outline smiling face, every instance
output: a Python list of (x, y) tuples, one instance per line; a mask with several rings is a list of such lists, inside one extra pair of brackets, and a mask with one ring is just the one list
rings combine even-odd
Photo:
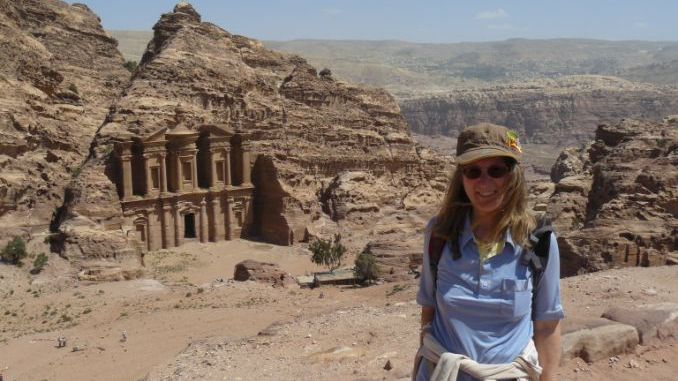
[(492, 157), (475, 161), (465, 165), (462, 170), (464, 174), (462, 178), (464, 190), (470, 201), (473, 208), (474, 216), (479, 217), (486, 217), (494, 215), (498, 212), (504, 200), (506, 187), (511, 172), (504, 169), (508, 169), (508, 165), (503, 157)]

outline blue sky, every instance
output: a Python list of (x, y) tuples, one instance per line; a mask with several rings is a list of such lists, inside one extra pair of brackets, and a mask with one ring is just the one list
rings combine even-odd
[[(446, 42), (503, 40), (509, 38), (588, 38), (612, 40), (663, 40), (678, 41), (678, 1), (669, 0), (429, 0), (240, 0), (190, 0), (205, 21), (212, 22), (233, 33), (264, 40), (323, 39), (398, 40), (417, 42)], [(162, 13), (170, 12), (179, 0), (77, 0), (86, 4), (101, 17), (104, 28), (116, 30), (150, 30)]]

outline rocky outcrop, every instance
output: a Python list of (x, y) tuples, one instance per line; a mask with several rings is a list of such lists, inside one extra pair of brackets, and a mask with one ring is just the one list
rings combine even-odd
[(678, 202), (678, 118), (670, 117), (661, 122), (653, 122), (625, 119), (615, 124), (599, 126), (596, 132), (596, 141), (587, 149), (564, 151), (553, 168), (552, 175), (557, 182), (548, 206), (548, 212), (558, 228), (562, 262), (561, 270), (564, 275), (572, 275), (581, 270), (592, 271), (621, 266), (640, 266), (661, 265), (669, 262), (678, 249)]
[(91, 140), (107, 114), (109, 105), (119, 94), (129, 79), (129, 72), (123, 68), (123, 59), (116, 47), (117, 43), (103, 30), (98, 17), (82, 4), (69, 5), (65, 2), (54, 0), (45, 1), (27, 0), (23, 1), (0, 1), (0, 109), (0, 241), (14, 235), (30, 236), (32, 232), (45, 231), (55, 210), (64, 202), (64, 188), (78, 171), (89, 152)]
[(236, 264), (234, 271), (234, 280), (239, 281), (245, 281), (250, 280), (271, 285), (275, 287), (287, 287), (297, 284), (290, 274), (283, 271), (276, 265), (272, 263), (260, 262), (252, 260), (246, 260)]
[[(342, 206), (330, 211), (325, 200), (332, 199), (335, 206), (350, 205), (350, 190), (339, 191), (332, 186), (347, 173), (363, 171), (370, 180), (383, 185), (383, 194), (389, 195), (363, 211), (379, 211), (384, 204), (402, 207), (402, 197), (416, 188), (415, 194), (438, 194), (444, 181), (444, 164), (415, 146), (397, 103), (383, 90), (356, 87), (334, 80), (331, 75), (320, 75), (302, 58), (266, 50), (259, 41), (231, 34), (213, 24), (202, 22), (199, 14), (188, 3), (180, 3), (169, 13), (162, 16), (154, 28), (154, 37), (123, 96), (112, 106), (104, 124), (94, 139), (90, 157), (70, 189), (63, 218), (57, 222), (63, 235), (61, 252), (80, 254), (80, 243), (99, 239), (103, 234), (113, 232), (119, 237), (109, 242), (127, 242), (127, 247), (112, 248), (101, 255), (110, 257), (130, 251), (129, 232), (133, 229), (122, 222), (119, 194), (116, 190), (116, 159), (113, 154), (112, 143), (121, 137), (139, 139), (163, 128), (176, 127), (175, 111), (180, 103), (185, 127), (194, 131), (205, 125), (225, 126), (240, 135), (251, 150), (252, 182), (255, 186), (252, 223), (247, 233), (273, 243), (288, 244), (302, 240), (314, 222), (319, 220), (324, 207), (336, 222), (351, 212)], [(73, 221), (83, 222), (75, 227)]]
[(517, 131), (525, 142), (554, 144), (561, 147), (584, 143), (590, 140), (597, 124), (613, 122), (621, 118), (638, 118), (659, 121), (666, 115), (678, 113), (678, 89), (635, 83), (612, 77), (590, 76), (573, 76), (560, 79), (543, 79), (520, 84), (502, 85), (474, 90), (458, 90), (444, 95), (421, 98), (405, 99), (401, 101), (401, 109), (413, 132), (421, 134), (454, 136), (466, 126), (481, 122), (499, 123)]

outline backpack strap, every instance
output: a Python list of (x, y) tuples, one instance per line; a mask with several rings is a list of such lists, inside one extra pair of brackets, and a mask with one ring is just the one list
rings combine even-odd
[(443, 250), (445, 245), (447, 241), (444, 237), (437, 236), (432, 233), (429, 241), (428, 250), (429, 263), (431, 272), (433, 277), (433, 294), (435, 294), (437, 287), (437, 276), (438, 264), (442, 255)]
[(543, 216), (538, 219), (536, 228), (531, 232), (529, 237), (530, 245), (523, 252), (521, 259), (522, 264), (531, 268), (533, 276), (532, 313), (532, 317), (534, 321), (534, 309), (538, 287), (542, 279), (544, 271), (547, 265), (549, 258), (549, 254), (551, 234), (554, 230), (549, 219)]
[[(429, 241), (428, 250), (429, 262), (430, 268), (433, 278), (433, 287), (434, 295), (437, 288), (437, 281), (438, 265), (442, 256), (443, 251), (445, 246), (448, 241), (446, 237), (437, 236), (432, 234)], [(457, 260), (461, 257), (461, 253), (456, 243), (451, 243), (452, 256), (453, 260)]]

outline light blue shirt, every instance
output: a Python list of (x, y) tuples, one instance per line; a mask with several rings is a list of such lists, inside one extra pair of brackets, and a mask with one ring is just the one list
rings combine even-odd
[[(501, 252), (481, 263), (471, 228), (470, 218), (467, 218), (464, 229), (460, 236), (461, 258), (453, 260), (449, 242), (445, 246), (438, 265), (437, 290), (433, 296), (433, 279), (430, 267), (428, 249), (433, 220), (429, 222), (425, 233), (423, 263), (417, 302), (421, 305), (436, 308), (432, 327), (433, 335), (450, 352), (465, 355), (478, 362), (488, 364), (510, 363), (521, 353), (533, 336), (532, 310), (536, 320), (561, 320), (564, 316), (560, 300), (560, 261), (556, 238), (552, 234), (548, 261), (537, 289), (534, 309), (532, 305), (533, 279), (531, 268), (520, 263), (522, 248), (512, 240), (510, 232), (505, 233), (505, 245)], [(424, 361), (417, 376), (417, 380), (429, 380), (429, 371)], [(460, 374), (459, 380), (475, 380), (468, 375)]]

